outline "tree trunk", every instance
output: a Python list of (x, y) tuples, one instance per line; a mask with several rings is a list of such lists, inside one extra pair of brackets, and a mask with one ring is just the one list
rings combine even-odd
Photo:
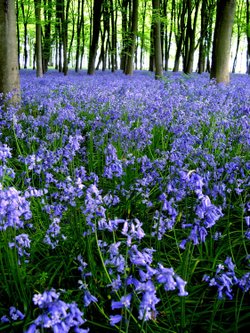
[(22, 0), (21, 5), (21, 7), (23, 19), (24, 31), (24, 69), (28, 68), (27, 67), (28, 58), (27, 41), (28, 40), (27, 27), (28, 24), (27, 19), (25, 13), (24, 3)]
[(247, 42), (247, 74), (249, 74), (250, 76), (250, 1), (248, 0), (247, 0), (246, 17), (246, 26)]
[(235, 73), (237, 62), (238, 53), (239, 49), (240, 41), (240, 28), (238, 24), (237, 31), (238, 29), (237, 33), (238, 31), (237, 35), (237, 39), (236, 46), (235, 55), (232, 68), (232, 73)]
[(41, 77), (43, 76), (42, 57), (42, 36), (41, 19), (41, 0), (34, 0), (35, 6), (36, 27), (36, 75), (37, 77)]
[(75, 71), (77, 72), (79, 71), (80, 59), (80, 54), (81, 36), (82, 26), (84, 23), (84, 0), (78, 0), (78, 8), (77, 12), (78, 12), (77, 18), (76, 33), (76, 43), (77, 41), (76, 50), (76, 58)]
[(199, 50), (198, 69), (198, 73), (200, 74), (205, 71), (205, 67), (206, 51), (206, 46), (205, 48), (207, 30), (208, 22), (207, 17), (208, 7), (207, 0), (203, 0), (202, 2), (201, 11), (201, 19), (200, 38)]
[[(189, 74), (193, 71), (193, 64), (195, 48), (196, 48), (195, 43), (195, 37), (197, 22), (200, 0), (195, 0), (195, 2), (193, 5), (192, 0), (188, 0), (188, 11), (187, 26), (185, 38), (184, 49), (184, 65), (183, 67), (184, 73)], [(193, 14), (193, 10), (195, 11)]]
[(126, 64), (124, 72), (127, 75), (132, 75), (133, 73), (133, 63), (135, 50), (136, 42), (136, 38), (138, 26), (138, 7), (139, 3), (138, 0), (133, 0), (132, 3), (133, 3), (132, 16), (132, 22), (128, 40), (129, 41), (127, 57), (126, 58)]
[(101, 18), (103, 0), (94, 0), (93, 15), (93, 24), (92, 35), (89, 53), (88, 70), (87, 72), (89, 76), (90, 75), (94, 74), (95, 68), (95, 63), (97, 52), (98, 46), (98, 42), (100, 30)]
[(44, 7), (45, 5), (44, 14), (45, 23), (44, 28), (44, 33), (43, 60), (43, 71), (44, 73), (47, 72), (50, 59), (51, 55), (51, 28), (52, 12), (51, 14), (52, 8), (52, 0), (47, 0), (49, 1), (44, 0)]
[(126, 55), (128, 51), (127, 49), (128, 47), (128, 35), (129, 31), (128, 26), (128, 18), (127, 20), (128, 12), (128, 7), (129, 1), (127, 0), (123, 0), (122, 2), (122, 6), (121, 10), (122, 14), (122, 47), (120, 65), (120, 69), (124, 71), (125, 70), (126, 62)]
[(19, 20), (19, 9), (18, 0), (16, 3), (16, 23), (17, 39), (17, 47), (18, 61), (18, 65), (19, 71), (21, 67), (20, 60), (20, 37)]
[(162, 59), (162, 54), (161, 35), (161, 31), (160, 12), (160, 1), (158, 0), (152, 0), (152, 5), (153, 11), (152, 16), (153, 14), (154, 30), (154, 47), (155, 67), (155, 79), (159, 79), (163, 76)]
[(176, 30), (177, 30), (175, 34), (176, 40), (176, 51), (174, 65), (173, 71), (175, 72), (179, 71), (179, 64), (182, 50), (183, 46), (183, 42), (184, 40), (186, 27), (185, 26), (186, 16), (187, 10), (186, 1), (183, 3), (180, 2), (177, 14), (175, 9), (175, 17), (177, 21), (177, 25)]
[(213, 47), (212, 60), (212, 65), (210, 78), (215, 78), (218, 83), (222, 82), (224, 83), (228, 83), (230, 79), (229, 76), (229, 68), (230, 56), (231, 40), (232, 30), (234, 18), (236, 4), (236, 0), (218, 0), (217, 5), (216, 21), (214, 33)]
[(11, 102), (16, 103), (20, 102), (20, 87), (19, 78), (18, 57), (17, 50), (16, 27), (16, 20), (15, 1), (0, 1), (0, 62), (0, 93), (3, 93), (4, 97), (7, 93), (13, 92)]
[(111, 70), (113, 73), (117, 69), (116, 66), (115, 60), (116, 58), (116, 53), (117, 35), (117, 29), (116, 25), (117, 21), (115, 19), (114, 10), (115, 12), (113, 1), (114, 0), (110, 0), (110, 12), (111, 30), (111, 45), (110, 49), (111, 57)]
[(155, 67), (155, 61), (154, 52), (155, 54), (154, 45), (154, 35), (155, 35), (154, 31), (154, 27), (153, 20), (151, 20), (150, 37), (150, 46), (149, 63), (149, 71), (153, 72)]
[(140, 61), (140, 70), (144, 69), (143, 68), (143, 58), (145, 39), (145, 27), (146, 13), (147, 3), (145, 0), (144, 5), (142, 16), (142, 29), (141, 40), (141, 44)]

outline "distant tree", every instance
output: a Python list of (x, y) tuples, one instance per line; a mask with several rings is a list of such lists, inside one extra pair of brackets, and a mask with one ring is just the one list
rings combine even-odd
[[(77, 10), (77, 14), (76, 33), (76, 56), (75, 71), (78, 72), (80, 67), (81, 40), (82, 35), (84, 35), (84, 12), (84, 0), (78, 0)], [(83, 45), (83, 49), (84, 47), (84, 43), (82, 43)]]
[(247, 42), (247, 74), (249, 74), (250, 76), (250, 1), (248, 0), (247, 0), (246, 13), (246, 26)]
[[(172, 41), (173, 30), (174, 22), (174, 3), (173, 1), (163, 0), (163, 5), (162, 3), (163, 9), (163, 13), (164, 17), (162, 37), (163, 39), (162, 46), (163, 44), (163, 55), (164, 69), (167, 71), (169, 67), (169, 62), (171, 45)], [(169, 9), (168, 4), (169, 3), (170, 3), (171, 9)], [(168, 15), (170, 12), (170, 21)]]
[(98, 43), (100, 31), (101, 23), (101, 16), (102, 12), (103, 0), (94, 0), (93, 11), (93, 24), (91, 40), (89, 54), (88, 69), (87, 73), (90, 75), (94, 74), (95, 68), (95, 63), (98, 47)]
[(43, 70), (45, 73), (48, 69), (48, 67), (51, 55), (51, 46), (52, 42), (51, 31), (52, 20), (53, 4), (52, 0), (44, 0), (44, 19), (45, 23), (44, 28), (43, 49)]
[(181, 54), (182, 52), (185, 35), (186, 25), (186, 17), (188, 8), (186, 0), (184, 1), (179, 0), (176, 4), (176, 0), (173, 0), (174, 11), (175, 25), (175, 31), (176, 49), (173, 72), (174, 71), (175, 72), (179, 71), (179, 66)]
[(217, 0), (216, 20), (214, 33), (213, 46), (212, 59), (211, 78), (215, 78), (218, 83), (222, 82), (227, 83), (230, 81), (229, 75), (230, 51), (231, 47), (231, 41), (232, 31), (234, 19), (236, 4), (236, 0)]
[(38, 77), (42, 77), (43, 75), (43, 68), (42, 63), (43, 65), (42, 58), (42, 36), (41, 17), (41, 0), (34, 0), (35, 7), (36, 25), (36, 53), (36, 76)]
[(232, 73), (235, 73), (237, 62), (238, 55), (239, 51), (240, 41), (245, 27), (243, 18), (244, 8), (244, 0), (238, 0), (237, 3), (235, 18), (236, 24), (237, 34), (236, 47), (235, 54), (233, 62), (232, 71)]
[(3, 93), (5, 95), (10, 92), (13, 92), (12, 102), (18, 103), (20, 99), (19, 67), (18, 66), (17, 44), (16, 31), (16, 20), (15, 1), (7, 1), (1, 0), (0, 3), (0, 93)]
[(161, 31), (161, 27), (160, 6), (160, 0), (152, 0), (152, 6), (153, 10), (152, 17), (154, 29), (154, 48), (155, 68), (155, 78), (158, 79), (162, 77), (163, 75), (162, 58)]
[(196, 47), (196, 33), (198, 14), (199, 10), (200, 0), (187, 0), (187, 23), (185, 32), (184, 45), (183, 60), (184, 64), (183, 66), (183, 70), (186, 74), (190, 74), (193, 70), (193, 65), (194, 55)]
[(136, 42), (136, 38), (138, 27), (138, 12), (139, 0), (132, 0), (132, 22), (130, 22), (130, 27), (128, 35), (128, 46), (127, 50), (125, 66), (124, 73), (127, 75), (132, 75), (133, 73), (133, 63), (135, 50)]
[(210, 64), (210, 51), (212, 43), (212, 35), (213, 19), (215, 11), (215, 0), (202, 0), (201, 10), (200, 17), (201, 22), (199, 43), (199, 48), (198, 69), (198, 73), (202, 73), (202, 72), (206, 71), (210, 72), (211, 67)]

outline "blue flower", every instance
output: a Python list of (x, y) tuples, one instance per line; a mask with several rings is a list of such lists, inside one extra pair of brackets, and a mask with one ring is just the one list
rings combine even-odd
[(121, 301), (112, 301), (111, 306), (112, 310), (116, 309), (125, 308), (129, 308), (130, 306), (132, 296), (133, 295), (129, 294), (125, 296), (122, 296), (120, 300)]
[(110, 325), (113, 326), (120, 322), (122, 319), (122, 315), (110, 315)]

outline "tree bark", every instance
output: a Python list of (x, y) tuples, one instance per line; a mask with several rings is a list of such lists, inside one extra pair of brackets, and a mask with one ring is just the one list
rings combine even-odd
[(133, 63), (135, 50), (136, 42), (136, 38), (138, 27), (138, 7), (139, 3), (138, 0), (133, 0), (132, 3), (133, 3), (132, 16), (132, 22), (128, 40), (129, 40), (128, 51), (126, 59), (126, 64), (124, 72), (127, 75), (132, 75), (133, 73)]
[(42, 37), (41, 18), (41, 0), (34, 0), (35, 7), (36, 25), (36, 76), (38, 77), (42, 77), (43, 75), (42, 56)]
[(246, 25), (247, 43), (247, 69), (246, 73), (250, 75), (250, 1), (248, 0), (247, 0), (246, 13)]
[(94, 74), (95, 70), (95, 63), (97, 52), (98, 46), (98, 42), (100, 30), (101, 18), (103, 0), (94, 0), (93, 15), (93, 23), (92, 36), (89, 53), (88, 70), (87, 72), (89, 76), (90, 75)]
[(155, 79), (159, 79), (163, 76), (162, 57), (161, 33), (160, 11), (160, 1), (158, 0), (152, 0), (153, 15), (154, 29), (154, 46), (155, 66)]
[(174, 11), (175, 13), (175, 17), (177, 21), (176, 34), (175, 32), (176, 44), (176, 51), (174, 65), (173, 71), (175, 72), (179, 71), (179, 64), (182, 50), (183, 46), (183, 43), (185, 35), (185, 31), (186, 29), (185, 25), (187, 10), (187, 6), (186, 1), (181, 4), (181, 2), (179, 3), (178, 12)]
[(232, 29), (233, 25), (236, 4), (236, 0), (218, 0), (217, 4), (216, 21), (214, 33), (213, 47), (212, 60), (212, 65), (210, 79), (215, 78), (218, 84), (219, 82), (227, 83), (230, 81), (229, 72), (230, 53)]
[(78, 0), (78, 8), (77, 12), (78, 12), (77, 18), (76, 31), (76, 43), (77, 41), (76, 50), (76, 58), (75, 71), (77, 72), (79, 71), (80, 59), (80, 52), (81, 38), (82, 26), (84, 23), (84, 0)]
[(0, 3), (0, 62), (0, 91), (4, 96), (9, 93), (14, 93), (10, 102), (17, 103), (20, 101), (20, 87), (19, 76), (18, 59), (17, 50), (16, 27), (16, 20), (15, 1), (5, 1), (1, 0)]

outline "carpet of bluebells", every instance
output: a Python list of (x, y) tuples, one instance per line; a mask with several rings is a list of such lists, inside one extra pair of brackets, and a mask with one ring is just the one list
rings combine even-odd
[(163, 80), (155, 81), (152, 72), (135, 72), (131, 78), (120, 73), (98, 72), (93, 76), (87, 76), (86, 72), (76, 73), (70, 72), (67, 78), (54, 71), (48, 72), (42, 79), (35, 78), (35, 71), (21, 71), (22, 105), (17, 108), (1, 101), (0, 114), (0, 332), (53, 332), (57, 333), (116, 332), (245, 332), (250, 325), (250, 77), (245, 75), (233, 75), (229, 85), (218, 85), (209, 79), (207, 74), (186, 76), (180, 73), (166, 73)]

